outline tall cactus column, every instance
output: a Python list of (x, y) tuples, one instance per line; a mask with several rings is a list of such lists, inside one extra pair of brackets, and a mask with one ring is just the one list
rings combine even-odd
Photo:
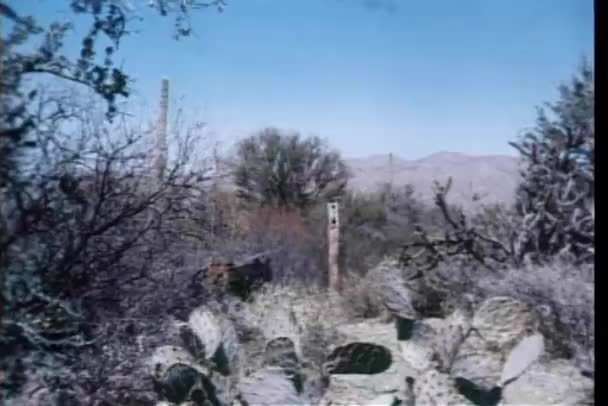
[(159, 115), (156, 134), (156, 141), (154, 161), (154, 169), (157, 182), (161, 185), (167, 165), (168, 157), (167, 134), (168, 100), (169, 92), (169, 79), (163, 78), (161, 84), (161, 91)]
[(391, 193), (393, 188), (394, 182), (394, 170), (393, 155), (391, 152), (389, 155), (389, 175), (390, 173), (389, 182), (389, 186)]
[[(161, 84), (161, 91), (159, 111), (159, 115), (155, 131), (156, 138), (154, 147), (151, 158), (152, 172), (149, 181), (149, 193), (157, 193), (162, 188), (166, 170), (168, 159), (167, 130), (169, 79), (162, 79)], [(152, 227), (155, 221), (154, 210), (148, 210), (147, 218), (148, 228)], [(160, 202), (154, 202), (155, 206)]]
[(338, 263), (339, 253), (339, 204), (336, 202), (330, 202), (328, 205), (328, 255), (329, 287), (335, 291), (340, 291), (339, 267)]

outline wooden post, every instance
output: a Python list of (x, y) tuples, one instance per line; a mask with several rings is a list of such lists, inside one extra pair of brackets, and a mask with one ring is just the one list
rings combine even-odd
[(328, 205), (328, 255), (329, 287), (335, 291), (340, 291), (339, 267), (338, 265), (339, 251), (339, 204), (336, 202), (330, 202)]

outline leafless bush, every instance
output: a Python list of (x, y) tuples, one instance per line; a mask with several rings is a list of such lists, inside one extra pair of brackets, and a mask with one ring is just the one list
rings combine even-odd
[(231, 220), (238, 223), (227, 226), (235, 229), (231, 237), (227, 236), (221, 239), (217, 239), (212, 249), (218, 256), (231, 261), (258, 253), (264, 253), (270, 260), (273, 273), (273, 282), (279, 284), (301, 284), (309, 286), (318, 285), (324, 276), (320, 264), (319, 257), (323, 255), (320, 248), (323, 243), (314, 237), (315, 231), (298, 210), (293, 210), (267, 207), (256, 209), (241, 209)]
[[(188, 168), (195, 133), (183, 134), (175, 140), (176, 151), (162, 181), (151, 176), (147, 134), (131, 127), (123, 120), (109, 126), (97, 120), (90, 104), (79, 104), (62, 95), (49, 95), (40, 106), (39, 115), (45, 115), (49, 105), (60, 106), (63, 113), (55, 120), (48, 117), (35, 129), (36, 147), (16, 162), (21, 170), (7, 177), (2, 200), (3, 229), (2, 249), (5, 254), (5, 282), (3, 287), (6, 309), (2, 322), (2, 370), (8, 370), (13, 359), (36, 351), (70, 366), (71, 371), (85, 368), (87, 355), (98, 357), (90, 366), (103, 370), (107, 379), (116, 366), (108, 352), (99, 349), (110, 346), (128, 358), (128, 347), (114, 346), (118, 339), (114, 334), (123, 324), (120, 320), (136, 317), (143, 318), (161, 315), (165, 312), (135, 314), (137, 310), (151, 309), (165, 294), (164, 307), (189, 307), (189, 303), (179, 304), (180, 296), (175, 294), (186, 282), (174, 283), (167, 272), (152, 273), (153, 267), (179, 238), (180, 223), (186, 222), (194, 209), (190, 204), (197, 186), (197, 175)], [(96, 385), (86, 387), (86, 378), (75, 382), (83, 385), (90, 395), (97, 392)], [(92, 381), (104, 382), (99, 376), (90, 373)], [(175, 289), (171, 292), (158, 288), (171, 286)], [(128, 328), (135, 334), (138, 328)]]

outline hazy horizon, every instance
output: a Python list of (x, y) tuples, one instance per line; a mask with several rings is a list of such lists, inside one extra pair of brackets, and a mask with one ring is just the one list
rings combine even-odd
[(519, 156), (514, 148), (512, 153), (508, 153), (509, 151), (502, 153), (487, 153), (473, 154), (460, 151), (456, 151), (438, 150), (419, 157), (411, 158), (390, 152), (382, 153), (376, 153), (359, 156), (344, 156), (345, 159), (350, 160), (384, 158), (392, 154), (394, 159), (399, 159), (407, 161), (422, 160), (430, 158), (430, 157), (442, 154), (456, 154), (465, 157), (505, 157), (516, 158)]

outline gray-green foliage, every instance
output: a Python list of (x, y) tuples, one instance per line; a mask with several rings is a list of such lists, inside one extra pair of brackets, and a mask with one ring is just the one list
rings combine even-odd
[(302, 138), (298, 133), (290, 134), (269, 127), (241, 141), (237, 147), (234, 180), (239, 189), (239, 195), (244, 201), (266, 206), (308, 208), (314, 202), (331, 200), (341, 194), (347, 183), (349, 175), (347, 169), (338, 152), (329, 149), (319, 137)]
[[(411, 239), (415, 225), (422, 223), (434, 228), (432, 209), (428, 208), (415, 196), (415, 192), (412, 186), (407, 185), (403, 187), (390, 187), (386, 186), (376, 193), (356, 193), (348, 190), (341, 199), (341, 221), (344, 226), (341, 232), (341, 263), (346, 270), (359, 274), (363, 274), (381, 260), (385, 255), (390, 255), (402, 245)], [(325, 215), (325, 207), (323, 207), (323, 215)]]

